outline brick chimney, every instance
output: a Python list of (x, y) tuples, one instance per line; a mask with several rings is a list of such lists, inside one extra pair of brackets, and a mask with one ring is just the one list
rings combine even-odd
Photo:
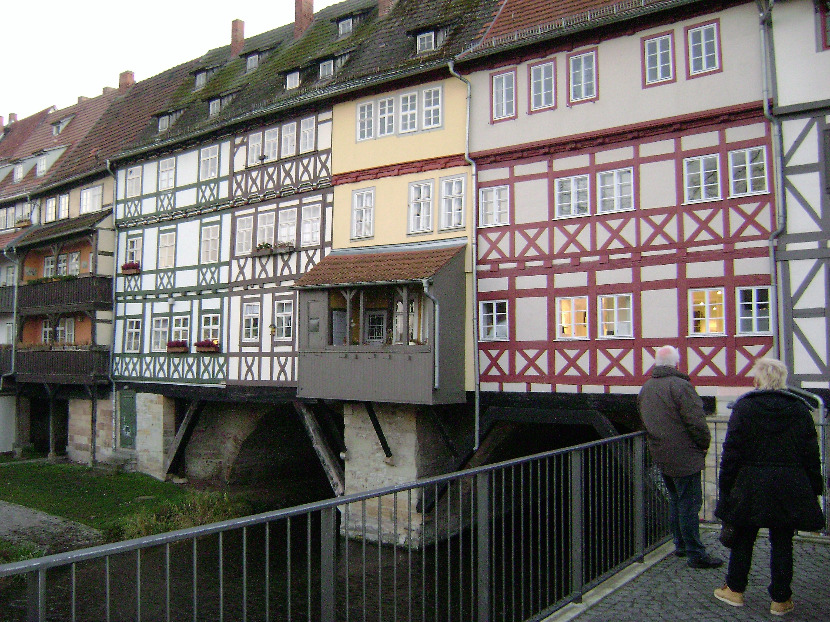
[(9, 125), (10, 125), (18, 120), (18, 117), (17, 113), (9, 113)]
[(314, 11), (313, 6), (313, 0), (295, 0), (295, 11), (294, 34), (294, 39), (300, 38), (310, 25), (313, 19), (313, 15)]
[(395, 0), (379, 0), (378, 5), (379, 13), (379, 17), (381, 18), (388, 14), (391, 10), (395, 4)]
[(102, 92), (103, 95), (107, 95), (116, 91), (116, 89), (112, 87), (103, 87)]
[(236, 19), (232, 21), (231, 42), (231, 57), (235, 58), (240, 55), (244, 45), (244, 20)]
[(122, 72), (119, 76), (119, 85), (118, 87), (119, 91), (123, 91), (127, 89), (135, 83), (134, 72), (129, 70)]
[(3, 116), (0, 116), (0, 133), (1, 135), (4, 129), (4, 120)]

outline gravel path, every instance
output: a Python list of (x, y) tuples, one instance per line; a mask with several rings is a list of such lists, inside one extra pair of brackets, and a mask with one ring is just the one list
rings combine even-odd
[(43, 550), (45, 554), (53, 554), (101, 544), (103, 540), (102, 534), (97, 530), (82, 524), (12, 503), (0, 501), (0, 539), (19, 544), (28, 544)]

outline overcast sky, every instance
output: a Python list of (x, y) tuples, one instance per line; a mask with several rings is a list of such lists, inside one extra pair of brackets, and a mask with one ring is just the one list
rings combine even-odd
[[(3, 33), (0, 37), (0, 56), (3, 60), (3, 70), (0, 76), (0, 115), (8, 123), (9, 113), (17, 113), (19, 120), (53, 105), (59, 109), (74, 104), (81, 95), (91, 97), (100, 95), (104, 86), (118, 87), (119, 73), (132, 69), (137, 82), (199, 56), (210, 50), (230, 43), (231, 23), (236, 18), (244, 20), (246, 38), (294, 21), (294, 0), (142, 0), (138, 2), (115, 2), (99, 0), (79, 0), (73, 3), (62, 0), (24, 0), (15, 2), (5, 12)], [(314, 0), (314, 11), (335, 4), (339, 0)]]

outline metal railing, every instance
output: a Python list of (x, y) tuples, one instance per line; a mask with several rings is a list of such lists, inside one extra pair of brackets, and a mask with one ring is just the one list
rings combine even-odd
[[(580, 600), (582, 594), (668, 539), (667, 505), (640, 432), (579, 446), (374, 491), (210, 525), (0, 566), (0, 577), (25, 576), (29, 581), (20, 581), (18, 598), (28, 604), (27, 620), (336, 620), (507, 621), (539, 620), (565, 604)], [(437, 501), (422, 506), (427, 489)]]
[(107, 308), (112, 306), (112, 276), (85, 275), (80, 277), (41, 283), (21, 284), (18, 295), (18, 311), (25, 315), (38, 315), (96, 308)]
[[(726, 436), (728, 422), (725, 417), (723, 421), (710, 421), (709, 425), (712, 434), (710, 466), (704, 470), (704, 495), (703, 518), (709, 522), (719, 522), (713, 515), (718, 499), (718, 483), (722, 446)], [(825, 420), (821, 420), (815, 424), (819, 443), (823, 479), (826, 484), (830, 479), (830, 462), (828, 458), (830, 454), (830, 423)], [(826, 485), (820, 501), (825, 518), (825, 526), (820, 534), (830, 537), (830, 490)]]

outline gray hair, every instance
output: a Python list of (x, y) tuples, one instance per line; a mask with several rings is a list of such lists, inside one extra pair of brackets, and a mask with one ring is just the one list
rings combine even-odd
[(785, 389), (787, 380), (788, 372), (787, 367), (779, 360), (772, 358), (760, 358), (755, 363), (750, 373), (754, 379), (754, 386), (758, 389), (766, 390)]
[(676, 347), (669, 345), (668, 344), (657, 349), (655, 353), (655, 365), (662, 366), (677, 367), (680, 360), (680, 355)]

